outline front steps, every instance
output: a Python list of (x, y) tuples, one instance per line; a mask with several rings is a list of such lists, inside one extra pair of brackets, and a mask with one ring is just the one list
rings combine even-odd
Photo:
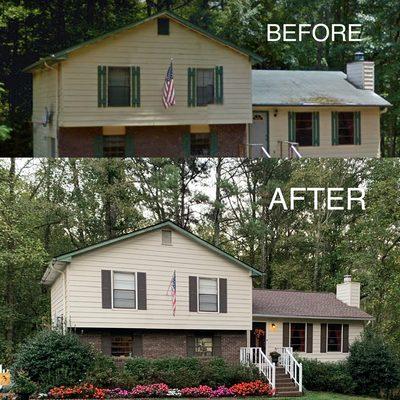
[(298, 387), (292, 380), (289, 375), (285, 373), (284, 367), (280, 367), (276, 366), (276, 378), (275, 382), (276, 386), (276, 392), (275, 397), (301, 397), (303, 394), (299, 391)]

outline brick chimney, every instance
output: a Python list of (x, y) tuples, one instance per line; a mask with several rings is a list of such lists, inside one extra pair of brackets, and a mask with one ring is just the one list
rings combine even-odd
[(360, 89), (374, 91), (375, 85), (375, 63), (373, 62), (365, 61), (364, 53), (358, 51), (355, 55), (355, 60), (352, 62), (347, 64), (347, 79), (355, 86)]
[(360, 308), (360, 283), (352, 281), (351, 275), (345, 275), (343, 283), (337, 285), (336, 294), (337, 299), (341, 301), (350, 306)]

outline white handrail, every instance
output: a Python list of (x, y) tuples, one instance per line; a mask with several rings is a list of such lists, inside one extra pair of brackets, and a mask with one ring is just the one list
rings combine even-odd
[(260, 372), (265, 375), (268, 381), (271, 385), (274, 390), (276, 386), (276, 367), (274, 363), (272, 363), (264, 353), (261, 348), (257, 347), (241, 347), (240, 350), (240, 363), (247, 365), (253, 364), (257, 366)]
[(271, 156), (266, 149), (264, 145), (265, 144), (252, 143), (254, 144), (249, 143), (248, 146), (251, 147), (251, 146), (256, 147), (261, 147), (261, 150), (265, 157), (268, 158), (272, 158)]
[(302, 392), (302, 364), (295, 359), (293, 355), (293, 349), (290, 347), (283, 347), (281, 356), (280, 363), (284, 368), (286, 373), (290, 375), (291, 379), (297, 384), (300, 392)]
[(298, 150), (297, 149), (295, 144), (291, 144), (290, 146), (290, 150), (294, 152), (296, 154), (297, 158), (302, 158), (302, 157)]

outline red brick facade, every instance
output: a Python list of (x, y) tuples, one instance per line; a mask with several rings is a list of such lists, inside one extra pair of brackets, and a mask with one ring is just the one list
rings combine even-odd
[[(137, 157), (184, 157), (183, 137), (185, 133), (190, 133), (190, 126), (145, 126), (143, 127), (126, 127), (126, 133), (133, 136), (134, 155)], [(60, 157), (95, 157), (95, 137), (102, 134), (102, 127), (83, 127), (81, 128), (60, 128), (58, 135), (58, 149)], [(225, 157), (235, 157), (244, 156), (244, 150), (246, 142), (246, 124), (225, 124), (223, 125), (210, 125), (210, 131), (216, 133), (218, 137), (218, 156)]]

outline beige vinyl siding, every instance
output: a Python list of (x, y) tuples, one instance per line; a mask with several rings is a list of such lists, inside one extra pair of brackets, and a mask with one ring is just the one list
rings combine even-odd
[[(76, 127), (81, 126), (185, 125), (231, 123), (251, 123), (251, 65), (248, 57), (203, 36), (171, 20), (169, 36), (157, 36), (157, 21), (154, 20), (128, 31), (81, 49), (69, 55), (68, 61), (63, 62), (63, 77), (62, 88), (63, 96), (60, 126)], [(97, 65), (114, 66), (141, 66), (141, 107), (114, 107), (98, 108), (97, 95)], [(222, 65), (224, 69), (224, 104), (201, 107), (188, 107), (187, 90), (187, 68), (192, 67), (214, 68)], [(161, 96), (166, 73), (172, 57), (174, 61), (175, 85), (177, 105), (165, 111), (162, 103)]]
[[(51, 155), (51, 145), (50, 138), (57, 138), (57, 111), (58, 105), (57, 103), (58, 67), (54, 67), (54, 69), (37, 70), (33, 75), (33, 110), (32, 114), (33, 130), (33, 151), (35, 157), (47, 157)], [(53, 113), (53, 122), (45, 127), (41, 124), (46, 106), (51, 113)]]
[[(279, 141), (288, 141), (288, 114), (290, 111), (297, 112), (319, 112), (320, 118), (320, 146), (299, 147), (300, 154), (305, 157), (340, 157), (344, 158), (359, 157), (380, 157), (380, 111), (379, 107), (363, 108), (338, 107), (334, 108), (322, 107), (318, 108), (308, 107), (283, 107), (279, 108), (263, 107), (255, 107), (254, 110), (259, 111), (265, 110), (269, 111), (270, 131), (270, 153), (272, 157), (281, 157), (280, 150)], [(361, 111), (361, 145), (338, 145), (332, 146), (332, 111), (340, 111), (352, 112)], [(283, 157), (287, 157), (287, 144), (284, 144), (283, 151)], [(274, 116), (277, 109), (277, 117)]]
[[(179, 329), (209, 329), (242, 330), (251, 329), (252, 315), (252, 280), (247, 270), (232, 263), (220, 256), (176, 232), (172, 231), (172, 245), (161, 245), (161, 229), (75, 257), (67, 268), (68, 272), (68, 319), (74, 327), (128, 328)], [(102, 309), (101, 274), (102, 269), (125, 272), (147, 272), (147, 310)], [(228, 313), (224, 314), (200, 312), (189, 312), (188, 280), (190, 275), (209, 277), (226, 278), (228, 290)], [(166, 294), (174, 269), (177, 275), (177, 306), (176, 317), (172, 315), (171, 297)]]
[(57, 323), (57, 318), (64, 314), (64, 275), (60, 275), (55, 281), (51, 287), (51, 318), (53, 325)]
[[(313, 323), (313, 353), (296, 353), (301, 357), (311, 359), (316, 359), (329, 362), (339, 361), (347, 358), (348, 353), (334, 352), (321, 353), (320, 351), (321, 337), (320, 339), (321, 331), (321, 323), (342, 324), (349, 324), (349, 346), (353, 343), (355, 339), (359, 337), (364, 328), (364, 323), (361, 321), (339, 321), (333, 320), (329, 321), (325, 320), (310, 320), (292, 319), (294, 320), (286, 319), (271, 319), (266, 322), (267, 330), (267, 351), (268, 355), (272, 351), (277, 350), (279, 353), (279, 349), (283, 346), (283, 322), (302, 323)], [(276, 329), (272, 329), (271, 323), (276, 325)], [(257, 318), (256, 320), (262, 321), (262, 319)]]

